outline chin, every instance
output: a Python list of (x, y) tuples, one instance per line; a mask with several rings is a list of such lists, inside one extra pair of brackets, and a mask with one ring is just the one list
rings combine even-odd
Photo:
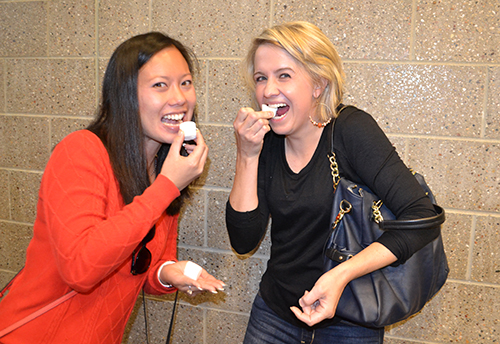
[(159, 143), (166, 144), (172, 144), (172, 143), (177, 135), (177, 131), (176, 133), (170, 133), (172, 132), (165, 133), (165, 132), (160, 135), (159, 135), (157, 140)]

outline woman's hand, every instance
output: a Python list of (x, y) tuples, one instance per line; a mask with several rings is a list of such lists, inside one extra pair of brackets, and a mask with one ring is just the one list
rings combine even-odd
[[(309, 293), (306, 289), (303, 297), (299, 300), (299, 304), (302, 310), (296, 307), (290, 308), (297, 318), (310, 326), (314, 325), (325, 319), (330, 319), (335, 315), (340, 298), (347, 284), (354, 279), (389, 265), (395, 262), (397, 258), (392, 252), (383, 245), (377, 242), (374, 242), (350, 259), (340, 264), (322, 275), (317, 281)], [(377, 260), (372, 258), (377, 256)]]
[(216, 294), (219, 291), (223, 291), (225, 284), (211, 275), (204, 269), (202, 268), (200, 276), (195, 280), (184, 275), (185, 268), (188, 261), (181, 261), (173, 264), (165, 265), (160, 272), (160, 280), (165, 284), (170, 284), (179, 290), (191, 296), (195, 296), (205, 291), (209, 291)]
[(252, 158), (253, 157), (258, 157), (262, 148), (264, 136), (270, 131), (269, 120), (273, 117), (273, 113), (269, 111), (263, 111), (257, 112), (250, 108), (241, 108), (239, 111), (233, 124), (235, 130), (238, 153), (246, 157)]
[(180, 129), (178, 134), (173, 141), (160, 173), (171, 180), (177, 187), (181, 191), (202, 174), (208, 154), (208, 148), (200, 131), (197, 132), (197, 136), (195, 140), (196, 145), (190, 145), (186, 148), (190, 154), (186, 157), (181, 155), (180, 152), (184, 139), (184, 134)]
[(335, 314), (340, 297), (347, 283), (336, 272), (334, 268), (320, 277), (310, 292), (306, 290), (303, 296), (299, 301), (299, 304), (302, 310), (296, 307), (292, 307), (290, 308), (297, 318), (309, 326), (315, 325), (323, 320), (332, 318)]
[(258, 204), (257, 185), (258, 165), (260, 153), (262, 149), (264, 136), (270, 131), (269, 120), (273, 116), (273, 112), (267, 111), (255, 112), (252, 108), (241, 108), (233, 124), (235, 132), (237, 147), (237, 151), (235, 173), (233, 185), (229, 198), (231, 205), (235, 210), (243, 212), (252, 210), (256, 208)]

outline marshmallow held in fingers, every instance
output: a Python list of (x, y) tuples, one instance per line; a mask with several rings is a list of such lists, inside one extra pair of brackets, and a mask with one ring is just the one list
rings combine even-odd
[(185, 136), (184, 140), (187, 141), (194, 140), (196, 137), (196, 126), (195, 122), (191, 121), (185, 121), (187, 122), (182, 122), (180, 125), (180, 130), (182, 130), (183, 131)]
[(273, 116), (276, 116), (277, 108), (270, 107), (267, 105), (266, 104), (262, 104), (262, 111), (271, 111), (273, 114)]
[(184, 275), (194, 280), (197, 280), (199, 277), (202, 271), (202, 270), (201, 266), (197, 265), (197, 264), (190, 261), (188, 261), (185, 266), (184, 271)]

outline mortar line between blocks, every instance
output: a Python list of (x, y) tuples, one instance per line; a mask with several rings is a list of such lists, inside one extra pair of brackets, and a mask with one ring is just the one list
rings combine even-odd
[(208, 192), (209, 194), (208, 190), (204, 190), (204, 225), (203, 223), (204, 233), (203, 246), (206, 247), (208, 247), (208, 212), (209, 208), (208, 203), (209, 201)]
[(411, 23), (410, 28), (411, 26), (410, 33), (410, 41), (409, 54), (409, 58), (411, 61), (415, 60), (415, 46), (416, 36), (415, 29), (416, 31), (417, 9), (417, 0), (413, 0), (412, 3)]
[(203, 340), (203, 344), (207, 344), (207, 322), (208, 312), (206, 308), (203, 308), (203, 325), (202, 332)]
[(486, 128), (487, 124), (486, 122), (486, 118), (488, 111), (488, 103), (490, 84), (490, 68), (486, 68), (485, 79), (485, 91), (483, 97), (483, 109), (481, 118), (480, 137), (485, 139), (486, 135)]
[(207, 123), (209, 118), (209, 100), (210, 96), (209, 89), (209, 84), (210, 82), (209, 77), (210, 75), (209, 70), (211, 66), (211, 61), (207, 59), (206, 63), (205, 78), (205, 99), (204, 101), (205, 105), (204, 122)]
[(469, 241), (469, 250), (467, 263), (466, 276), (466, 280), (471, 280), (472, 270), (473, 253), (474, 249), (474, 240), (476, 228), (477, 218), (476, 214), (472, 217), (471, 230)]
[(270, 0), (269, 18), (269, 27), (272, 27), (273, 25), (273, 15), (275, 4), (275, 0)]
[(152, 31), (152, 24), (153, 18), (152, 20), (153, 6), (153, 0), (149, 0), (149, 9), (148, 13), (149, 17), (148, 27), (148, 31)]

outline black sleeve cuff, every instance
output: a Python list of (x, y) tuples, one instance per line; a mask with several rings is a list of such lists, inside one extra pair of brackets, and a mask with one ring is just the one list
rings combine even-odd
[(239, 254), (245, 254), (250, 252), (258, 246), (266, 230), (267, 223), (263, 223), (259, 209), (259, 208), (246, 212), (239, 212), (233, 209), (228, 199), (226, 206), (226, 224), (232, 248)]

